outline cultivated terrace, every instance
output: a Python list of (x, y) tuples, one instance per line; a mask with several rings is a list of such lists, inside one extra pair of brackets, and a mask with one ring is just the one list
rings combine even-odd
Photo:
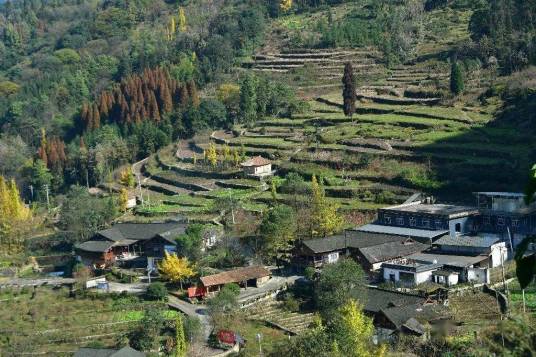
[(536, 7), (534, 1), (471, 0), (0, 0), (0, 356), (343, 356), (536, 356), (535, 237), (536, 233)]

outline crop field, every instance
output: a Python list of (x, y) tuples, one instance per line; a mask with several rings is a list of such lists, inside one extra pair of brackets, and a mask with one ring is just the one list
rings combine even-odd
[[(70, 355), (79, 348), (98, 341), (100, 346), (111, 347), (143, 317), (143, 311), (152, 303), (144, 302), (134, 297), (124, 297), (100, 296), (71, 298), (67, 289), (37, 288), (34, 295), (34, 289), (10, 290), (4, 290), (0, 292), (0, 313), (6, 323), (0, 327), (0, 351), (8, 355), (20, 355), (24, 353), (35, 353), (57, 355)], [(165, 309), (162, 315), (167, 319), (173, 319), (177, 312)]]

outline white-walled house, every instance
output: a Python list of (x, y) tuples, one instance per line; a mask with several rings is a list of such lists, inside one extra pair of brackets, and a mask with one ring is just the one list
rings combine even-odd
[(487, 267), (492, 268), (500, 266), (508, 259), (508, 251), (506, 246), (506, 242), (500, 240), (500, 238), (495, 235), (484, 234), (482, 235), (463, 235), (455, 237), (445, 236), (434, 242), (433, 245), (438, 247), (440, 252), (446, 254), (451, 254), (465, 256), (473, 256), (480, 255), (488, 257)]
[(264, 158), (260, 156), (256, 156), (240, 164), (243, 168), (245, 176), (252, 176), (260, 178), (267, 176), (269, 176), (273, 174), (271, 161)]
[(432, 277), (434, 272), (442, 268), (442, 264), (425, 264), (406, 259), (402, 259), (395, 262), (385, 263), (382, 266), (384, 280), (407, 286), (415, 286), (423, 283), (432, 281)]

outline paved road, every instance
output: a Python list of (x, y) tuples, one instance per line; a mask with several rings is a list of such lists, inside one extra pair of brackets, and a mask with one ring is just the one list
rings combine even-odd
[(11, 279), (3, 281), (0, 281), (0, 287), (4, 287), (17, 286), (21, 287), (28, 286), (34, 286), (49, 285), (53, 286), (64, 285), (68, 285), (76, 283), (76, 280), (71, 278), (44, 278), (36, 279), (18, 278), (14, 278), (16, 279)]

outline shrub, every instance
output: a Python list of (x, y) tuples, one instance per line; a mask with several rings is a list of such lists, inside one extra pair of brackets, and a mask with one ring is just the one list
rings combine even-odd
[(288, 311), (291, 312), (298, 312), (300, 308), (300, 304), (299, 301), (292, 296), (286, 296), (286, 297), (283, 303), (283, 308)]
[(149, 285), (145, 294), (145, 297), (150, 300), (167, 300), (167, 297), (168, 291), (164, 284), (160, 282), (156, 282)]

